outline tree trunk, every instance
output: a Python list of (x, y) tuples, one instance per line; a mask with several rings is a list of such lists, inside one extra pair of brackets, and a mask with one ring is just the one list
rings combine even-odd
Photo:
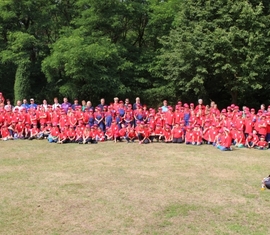
[(238, 94), (238, 92), (236, 91), (231, 91), (231, 100), (232, 104), (237, 104)]

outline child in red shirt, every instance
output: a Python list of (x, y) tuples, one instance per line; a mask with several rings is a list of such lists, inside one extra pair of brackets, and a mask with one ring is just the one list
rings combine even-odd
[(165, 143), (169, 143), (172, 142), (172, 138), (171, 129), (169, 124), (166, 124), (166, 125), (163, 131), (164, 141)]
[(105, 136), (106, 140), (113, 140), (113, 136), (112, 129), (111, 127), (106, 127), (106, 129)]
[(30, 137), (28, 139), (30, 140), (37, 139), (37, 137), (39, 133), (39, 129), (37, 128), (37, 124), (35, 123), (33, 123), (33, 127), (30, 131)]
[(179, 123), (175, 123), (175, 125), (172, 130), (172, 142), (175, 143), (183, 143), (184, 139), (184, 133), (182, 129), (181, 127), (180, 129)]
[(191, 126), (187, 126), (185, 137), (185, 144), (192, 144), (193, 139), (193, 135), (192, 128)]
[(193, 139), (192, 144), (195, 145), (201, 145), (202, 143), (202, 132), (199, 125), (197, 124), (196, 124), (193, 131), (193, 136), (192, 141)]
[(269, 149), (268, 148), (268, 144), (265, 140), (265, 136), (263, 134), (262, 136), (261, 134), (260, 139), (256, 144), (256, 149), (263, 150)]

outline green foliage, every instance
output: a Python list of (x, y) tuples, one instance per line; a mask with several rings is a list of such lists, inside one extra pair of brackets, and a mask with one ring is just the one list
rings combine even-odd
[[(165, 98), (172, 102), (181, 99), (192, 102), (199, 97), (216, 100), (223, 105), (231, 98), (235, 103), (237, 99), (242, 103), (251, 102), (254, 96), (260, 103), (268, 98), (269, 83), (267, 78), (269, 74), (269, 19), (270, 5), (268, 1), (250, 0), (233, 1), (225, 0), (212, 1), (208, 0), (162, 0), (72, 0), (66, 1), (44, 0), (34, 1), (6, 0), (0, 2), (0, 89), (11, 98), (31, 95), (40, 101), (44, 98), (51, 99), (57, 95), (73, 98), (97, 100), (101, 97), (109, 99), (117, 95), (121, 98), (128, 97), (132, 99), (139, 96), (149, 104), (158, 105)], [(25, 82), (29, 88), (20, 88), (21, 81)]]
[(246, 93), (250, 90), (257, 90), (262, 88), (266, 82), (265, 76), (269, 71), (269, 67), (266, 54), (269, 50), (267, 44), (266, 33), (269, 25), (263, 13), (263, 7), (261, 4), (253, 6), (246, 1), (237, 1), (239, 2), (221, 0), (217, 1), (197, 1), (187, 0), (183, 9), (179, 13), (174, 23), (174, 28), (169, 35), (162, 39), (163, 48), (159, 57), (157, 69), (160, 69), (166, 80), (175, 87), (174, 94), (178, 92), (184, 96), (196, 96), (211, 98), (216, 91), (222, 91), (223, 87), (231, 95), (233, 103), (237, 101), (237, 95)]
[(16, 71), (15, 81), (14, 88), (15, 97), (14, 98), (15, 101), (20, 100), (21, 100), (26, 97), (29, 97), (30, 91), (30, 70), (29, 72), (30, 63), (25, 62), (18, 65), (18, 67)]

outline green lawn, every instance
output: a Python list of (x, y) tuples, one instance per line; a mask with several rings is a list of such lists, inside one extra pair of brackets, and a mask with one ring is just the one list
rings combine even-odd
[(45, 141), (18, 141), (0, 142), (1, 149), (0, 154), (0, 234), (111, 234), (247, 234), (270, 234), (270, 229), (268, 224), (270, 208), (270, 190), (260, 191), (262, 178), (270, 174), (270, 150), (264, 151), (243, 149), (230, 152), (222, 152), (211, 146), (191, 146), (155, 143), (146, 145), (119, 143), (115, 144), (111, 142), (88, 145), (68, 144), (64, 145), (50, 144)]

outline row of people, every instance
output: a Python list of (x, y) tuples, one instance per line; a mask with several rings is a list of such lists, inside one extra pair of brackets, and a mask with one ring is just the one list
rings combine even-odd
[(225, 127), (229, 129), (235, 126), (237, 129), (241, 129), (245, 133), (246, 137), (254, 129), (261, 135), (265, 135), (267, 140), (270, 141), (270, 112), (264, 112), (260, 110), (256, 113), (252, 110), (245, 109), (245, 112), (239, 111), (237, 107), (227, 111), (223, 110), (219, 113), (215, 112), (211, 112), (207, 115), (199, 115), (197, 114), (189, 108), (181, 109), (183, 108), (177, 106), (174, 111), (170, 106), (167, 112), (163, 112), (160, 108), (156, 113), (156, 110), (151, 108), (149, 109), (140, 107), (136, 110), (132, 110), (131, 108), (123, 109), (123, 112), (116, 111), (109, 106), (108, 109), (104, 107), (103, 111), (97, 106), (93, 112), (93, 110), (85, 111), (83, 112), (79, 107), (74, 110), (71, 109), (66, 112), (60, 108), (52, 110), (50, 106), (46, 112), (42, 106), (39, 110), (29, 109), (27, 113), (24, 108), (20, 111), (15, 108), (14, 111), (2, 109), (0, 107), (0, 128), (3, 124), (10, 125), (15, 125), (21, 122), (24, 124), (29, 124), (32, 126), (36, 123), (38, 126), (46, 124), (47, 122), (56, 123), (60, 128), (66, 125), (76, 126), (81, 121), (84, 125), (89, 124), (91, 128), (95, 124), (105, 132), (106, 128), (111, 126), (112, 122), (115, 121), (120, 129), (122, 124), (129, 125), (135, 127), (139, 122), (148, 123), (150, 127), (154, 129), (157, 124), (163, 127), (166, 125), (172, 126), (177, 123), (184, 122), (184, 126), (193, 126), (198, 125), (204, 129), (211, 125), (215, 125), (218, 127)]
[(194, 126), (184, 126), (185, 122), (175, 123), (172, 127), (167, 123), (163, 128), (159, 123), (154, 128), (150, 125), (140, 121), (135, 128), (130, 125), (122, 124), (120, 129), (115, 121), (113, 121), (111, 127), (107, 127), (105, 132), (95, 124), (91, 127), (89, 124), (85, 125), (81, 120), (76, 126), (66, 124), (60, 128), (56, 123), (47, 122), (46, 124), (41, 124), (39, 129), (37, 123), (34, 123), (32, 127), (29, 123), (24, 124), (21, 119), (17, 124), (13, 123), (10, 125), (4, 124), (1, 128), (1, 140), (26, 139), (32, 140), (35, 139), (47, 139), (51, 143), (79, 143), (84, 144), (101, 142), (111, 140), (115, 142), (120, 141), (127, 141), (127, 143), (132, 143), (137, 139), (139, 144), (147, 144), (155, 141), (169, 143), (184, 143), (194, 145), (210, 144), (215, 146), (222, 150), (231, 150), (231, 144), (233, 144), (239, 148), (245, 147), (263, 149), (268, 149), (270, 144), (265, 139), (265, 135), (260, 134), (258, 135), (256, 130), (254, 130), (246, 136), (241, 128), (232, 127), (231, 129), (224, 127), (219, 127), (214, 124), (202, 128), (197, 124)]

